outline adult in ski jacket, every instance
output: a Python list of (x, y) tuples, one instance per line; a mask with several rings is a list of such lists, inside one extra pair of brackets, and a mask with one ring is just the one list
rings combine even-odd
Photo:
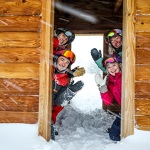
[[(108, 46), (108, 55), (115, 57), (117, 58), (115, 59), (119, 59), (120, 62), (122, 58), (122, 30), (118, 29), (115, 29), (107, 33), (105, 40), (105, 42)], [(93, 48), (91, 51), (91, 55), (93, 59), (97, 65), (103, 72), (107, 73), (105, 68), (104, 68), (102, 64), (103, 58), (101, 52), (101, 50), (98, 51), (96, 48)]]
[[(100, 92), (101, 98), (104, 103), (108, 106), (113, 103), (114, 99), (121, 107), (121, 96), (122, 78), (122, 74), (121, 69), (120, 62), (118, 62), (118, 60), (113, 57), (107, 57), (109, 58), (104, 58), (102, 63), (103, 65), (103, 67), (105, 67), (108, 73), (108, 74), (104, 79), (98, 74), (95, 75), (95, 80)], [(113, 123), (111, 128), (109, 130), (109, 135), (112, 140), (116, 141), (120, 141), (120, 118), (117, 117)]]

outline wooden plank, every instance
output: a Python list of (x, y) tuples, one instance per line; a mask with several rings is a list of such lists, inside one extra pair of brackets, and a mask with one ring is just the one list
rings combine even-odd
[(137, 116), (135, 117), (136, 121), (136, 125), (137, 123), (136, 127), (137, 129), (142, 130), (150, 131), (150, 116), (145, 116), (147, 115), (143, 116)]
[(145, 98), (150, 98), (150, 89), (149, 91), (150, 87), (150, 83), (148, 82), (135, 82), (135, 98), (142, 98), (147, 99)]
[(41, 19), (42, 24), (41, 41), (41, 50), (42, 48), (40, 63), (40, 82), (39, 109), (39, 122), (38, 120), (39, 125), (38, 130), (38, 134), (42, 136), (45, 140), (49, 141), (50, 140), (51, 126), (51, 121), (52, 95), (52, 69), (51, 65), (50, 65), (53, 59), (50, 56), (50, 54), (53, 54), (53, 44), (54, 20), (54, 0), (46, 0), (42, 2), (42, 21)]
[(150, 117), (150, 99), (145, 99), (139, 98), (141, 99), (135, 99), (135, 114), (136, 116), (141, 115), (149, 115)]
[(3, 15), (40, 15), (41, 13), (41, 7), (42, 3), (41, 5), (42, 1), (40, 0), (10, 0), (12, 1), (1, 0), (0, 3), (0, 14)]
[(116, 14), (118, 11), (121, 5), (123, 0), (116, 0), (114, 12)]
[(146, 14), (150, 14), (150, 6), (149, 8), (150, 4), (150, 1), (148, 0), (143, 0), (145, 1), (139, 0), (135, 0), (136, 12), (136, 14), (141, 15)]
[(134, 26), (135, 6), (134, 0), (124, 0), (123, 3), (123, 51), (123, 56), (122, 58), (123, 64), (122, 75), (123, 73), (122, 82), (122, 101), (121, 114), (123, 119), (121, 121), (121, 137), (125, 138), (126, 137), (130, 135), (134, 134), (134, 106), (135, 108), (134, 100), (134, 96), (135, 90), (134, 86), (135, 76), (135, 66), (134, 68), (135, 60), (135, 44), (136, 46), (135, 40), (135, 36), (134, 32), (135, 30)]
[(40, 16), (0, 16), (0, 29), (1, 33), (3, 31), (8, 31), (6, 32), (11, 31), (40, 31)]
[(149, 49), (150, 45), (150, 41), (149, 43), (150, 37), (150, 32), (137, 32), (136, 35), (136, 44), (137, 42), (136, 46), (137, 48), (144, 49)]
[(7, 63), (3, 63), (5, 64), (0, 64), (0, 78), (17, 78), (26, 79), (30, 78), (35, 79), (39, 79), (39, 64), (33, 64), (29, 63), (17, 64)]
[(39, 98), (38, 96), (12, 96), (14, 95), (10, 96), (1, 96), (0, 94), (0, 111), (10, 111), (14, 112), (12, 111), (17, 112), (38, 112)]
[(6, 78), (2, 79), (0, 77), (0, 96), (8, 95), (11, 96), (34, 96), (39, 95), (39, 80), (27, 79), (20, 79), (14, 78), (16, 79), (10, 79)]
[(142, 16), (136, 16), (136, 20), (135, 27), (136, 32), (150, 32), (150, 27), (149, 29), (150, 25), (150, 16), (146, 16), (144, 15)]
[(40, 33), (34, 32), (0, 32), (0, 47), (40, 47)]
[(143, 81), (150, 82), (150, 64), (148, 65), (136, 65), (135, 70), (136, 70), (135, 79), (137, 81)]
[(0, 63), (39, 63), (40, 61), (40, 49), (38, 48), (23, 48), (7, 47), (1, 47), (0, 50)]
[(4, 111), (0, 111), (0, 122), (3, 123), (22, 123), (33, 124), (37, 123), (38, 119), (38, 113), (36, 112), (20, 112)]
[[(136, 51), (136, 64), (150, 64), (150, 52), (149, 48), (141, 49), (137, 48)], [(143, 60), (144, 60), (144, 61), (143, 62)]]

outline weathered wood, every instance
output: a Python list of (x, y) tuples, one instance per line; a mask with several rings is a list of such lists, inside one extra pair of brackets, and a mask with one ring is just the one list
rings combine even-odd
[(37, 15), (41, 14), (41, 9), (42, 1), (40, 0), (10, 0), (12, 1), (1, 0), (0, 3), (0, 14), (3, 15)]
[(136, 16), (136, 20), (135, 27), (136, 32), (150, 32), (150, 27), (149, 29), (150, 25), (150, 16), (147, 16), (143, 15), (145, 16)]
[(6, 32), (11, 31), (40, 31), (40, 16), (0, 16), (0, 31), (8, 31)]
[(136, 121), (136, 125), (137, 123), (136, 128), (140, 130), (145, 130), (150, 131), (150, 116), (145, 116), (147, 115), (143, 116), (137, 116), (135, 117)]
[(4, 47), (0, 48), (0, 63), (24, 63), (22, 62), (27, 63), (39, 63), (40, 61), (40, 49), (38, 48), (17, 48), (7, 47), (3, 48)]
[(27, 79), (20, 79), (14, 78), (16, 79), (10, 79), (6, 78), (2, 79), (0, 77), (0, 96), (5, 96), (3, 95), (12, 96), (34, 96), (39, 95), (39, 80)]
[(137, 32), (136, 35), (136, 44), (137, 42), (136, 47), (141, 49), (146, 48), (148, 48), (149, 50), (150, 44), (149, 40), (150, 38), (150, 32)]
[(135, 5), (134, 0), (124, 0), (123, 3), (123, 51), (124, 49), (122, 58), (123, 64), (122, 75), (123, 73), (122, 82), (122, 101), (121, 114), (123, 119), (121, 121), (121, 137), (125, 137), (124, 138), (130, 135), (134, 134), (134, 106), (135, 108), (134, 99), (134, 95), (135, 91), (134, 87), (135, 73), (135, 69), (134, 64), (135, 66), (135, 47), (136, 43), (135, 42), (134, 25), (134, 21), (135, 9), (134, 11)]
[(24, 63), (20, 64), (22, 63), (18, 64), (6, 63), (2, 64), (1, 62), (0, 67), (0, 78), (14, 78), (29, 79), (27, 78), (39, 79), (39, 64)]
[(14, 95), (10, 96), (1, 96), (0, 94), (0, 111), (5, 111), (20, 112), (38, 112), (39, 104), (39, 97), (37, 96), (12, 96)]
[(136, 50), (136, 64), (150, 64), (150, 52), (149, 48), (139, 49), (138, 47)]
[(3, 123), (22, 123), (33, 124), (37, 123), (38, 119), (38, 112), (31, 112), (33, 113), (29, 112), (20, 112), (4, 111), (0, 111), (0, 122)]
[(135, 98), (146, 98), (144, 99), (149, 98), (150, 98), (150, 82), (135, 82)]
[(145, 1), (139, 0), (135, 0), (136, 12), (136, 14), (140, 15), (139, 14), (141, 15), (146, 14), (150, 14), (150, 6), (149, 8), (150, 4), (150, 1), (148, 0), (143, 0)]
[(52, 68), (51, 63), (53, 59), (52, 58), (50, 54), (53, 54), (53, 40), (54, 34), (53, 36), (54, 28), (54, 1), (52, 0), (46, 0), (42, 2), (42, 18), (41, 22), (42, 22), (41, 41), (41, 48), (40, 67), (40, 86), (39, 105), (39, 119), (38, 121), (39, 125), (38, 130), (38, 134), (48, 141), (50, 140), (51, 130), (51, 124), (52, 98)]
[(40, 47), (40, 33), (34, 32), (0, 32), (0, 47)]
[[(150, 82), (150, 65), (136, 65), (135, 70), (136, 68), (135, 80), (138, 81), (143, 81)], [(144, 62), (144, 59), (143, 60)]]
[(135, 99), (135, 113), (136, 117), (138, 115), (149, 115), (150, 117), (150, 99), (145, 99), (139, 98), (141, 99)]

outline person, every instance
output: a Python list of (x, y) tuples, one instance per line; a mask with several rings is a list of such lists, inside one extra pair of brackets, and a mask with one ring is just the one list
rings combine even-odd
[[(121, 106), (121, 95), (122, 77), (121, 66), (119, 61), (113, 57), (107, 57), (102, 60), (103, 67), (107, 70), (108, 74), (105, 76), (104, 80), (99, 73), (95, 75), (95, 80), (100, 92), (101, 98), (104, 103), (108, 106), (112, 104), (114, 100)], [(111, 128), (108, 129), (109, 136), (111, 140), (116, 141), (120, 141), (120, 125), (121, 121), (120, 116), (116, 115), (117, 116), (111, 127)]]
[[(72, 51), (68, 50), (65, 50), (61, 52), (63, 53), (56, 53), (54, 58), (53, 61), (53, 74), (52, 91), (52, 116), (51, 135), (51, 139), (55, 140), (55, 126), (56, 118), (58, 114), (70, 101), (76, 94), (79, 90), (81, 90), (84, 84), (82, 81), (77, 81), (74, 85), (73, 81), (71, 84), (69, 79), (68, 70), (69, 70), (71, 66), (75, 61), (76, 56), (75, 55)], [(56, 110), (59, 109), (59, 111)]]
[[(122, 30), (118, 29), (114, 29), (114, 30), (108, 32), (106, 38), (105, 37), (105, 42), (108, 46), (108, 55), (110, 55), (117, 58), (117, 59), (121, 59), (118, 61), (121, 61), (122, 57)], [(96, 48), (93, 48), (91, 51), (91, 55), (93, 59), (99, 68), (105, 73), (107, 73), (105, 68), (103, 67), (102, 62), (103, 58), (101, 52), (101, 50), (98, 51)]]

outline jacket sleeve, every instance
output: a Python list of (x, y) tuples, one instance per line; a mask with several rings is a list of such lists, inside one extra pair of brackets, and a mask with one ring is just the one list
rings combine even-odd
[(96, 61), (95, 62), (100, 69), (104, 72), (106, 73), (106, 69), (103, 67), (102, 62), (103, 58), (102, 57), (100, 58)]
[(113, 98), (112, 94), (108, 91), (104, 92), (106, 93), (100, 93), (101, 95), (102, 100), (105, 104), (105, 105), (109, 106), (113, 101)]

